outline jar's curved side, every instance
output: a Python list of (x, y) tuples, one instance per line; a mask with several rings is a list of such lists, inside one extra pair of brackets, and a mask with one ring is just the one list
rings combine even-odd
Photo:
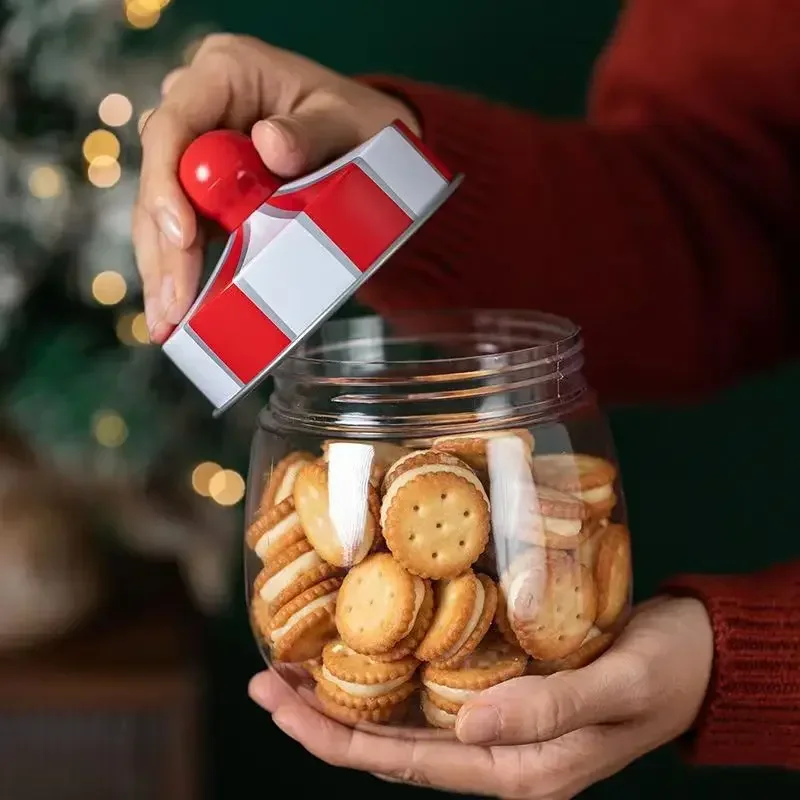
[(364, 439), (316, 435), (279, 425), (259, 426), (254, 442), (248, 491), (247, 571), (249, 606), (255, 633), (265, 657), (278, 672), (304, 676), (321, 709), (334, 718), (351, 725), (407, 725), (451, 731), (459, 708), (482, 689), (521, 674), (547, 674), (588, 664), (609, 648), (629, 617), (632, 593), (631, 547), (621, 480), (605, 416), (585, 397), (569, 414), (525, 427), (437, 437), (421, 435), (413, 440), (383, 436)]

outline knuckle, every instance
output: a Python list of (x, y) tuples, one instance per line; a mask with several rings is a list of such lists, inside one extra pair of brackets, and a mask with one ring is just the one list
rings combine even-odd
[(208, 56), (209, 53), (220, 51), (227, 51), (236, 50), (242, 42), (243, 37), (234, 34), (224, 33), (214, 33), (206, 36), (196, 51), (193, 59), (193, 63)]
[(571, 686), (554, 675), (551, 679), (552, 690), (543, 694), (540, 701), (537, 705), (534, 724), (536, 737), (538, 741), (545, 741), (555, 738), (563, 733), (565, 723), (574, 716), (579, 709), (581, 700)]

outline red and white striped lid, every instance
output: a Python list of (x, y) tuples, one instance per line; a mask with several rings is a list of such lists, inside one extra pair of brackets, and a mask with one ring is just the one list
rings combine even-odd
[(461, 182), (402, 123), (396, 122), (356, 149), (310, 175), (282, 186), (263, 166), (248, 136), (218, 130), (199, 138), (187, 151), (180, 167), (181, 183), (200, 213), (223, 224), (232, 232), (223, 254), (192, 308), (166, 341), (163, 351), (212, 403), (218, 415), (261, 382), (299, 344), (336, 311), (436, 211)]

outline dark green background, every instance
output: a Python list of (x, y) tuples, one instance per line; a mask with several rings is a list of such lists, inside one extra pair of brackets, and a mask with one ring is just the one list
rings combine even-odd
[[(163, 36), (193, 23), (208, 23), (212, 29), (249, 33), (303, 53), (347, 73), (386, 71), (465, 88), (547, 114), (581, 114), (590, 66), (613, 25), (619, 5), (613, 0), (459, 0), (408, 0), (402, 4), (372, 0), (306, 0), (302, 3), (197, 0), (175, 4), (160, 27)], [(638, 594), (645, 597), (670, 573), (681, 570), (744, 571), (797, 555), (792, 460), (800, 445), (795, 408), (800, 372), (792, 367), (784, 374), (754, 380), (701, 407), (680, 410), (646, 409), (615, 411), (612, 418), (623, 468), (636, 547)], [(289, 781), (293, 793), (379, 791), (383, 797), (421, 796), (423, 792), (394, 786), (318, 764), (273, 728), (267, 716), (250, 705), (245, 696), (247, 678), (261, 666), (251, 641), (241, 599), (215, 632), (212, 728), (214, 749), (210, 781), (213, 800), (233, 800), (278, 790), (275, 781)], [(586, 795), (593, 798), (706, 798), (718, 790), (730, 797), (798, 797), (800, 782), (795, 776), (757, 770), (689, 770), (668, 749), (648, 757)]]

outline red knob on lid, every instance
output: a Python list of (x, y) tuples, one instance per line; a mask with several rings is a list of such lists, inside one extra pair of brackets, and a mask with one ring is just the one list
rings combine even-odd
[(188, 146), (181, 159), (178, 172), (181, 185), (199, 213), (208, 219), (217, 222), (230, 233), (237, 228), (266, 200), (279, 188), (282, 182), (266, 168), (249, 137), (236, 131), (216, 130), (202, 135)]

